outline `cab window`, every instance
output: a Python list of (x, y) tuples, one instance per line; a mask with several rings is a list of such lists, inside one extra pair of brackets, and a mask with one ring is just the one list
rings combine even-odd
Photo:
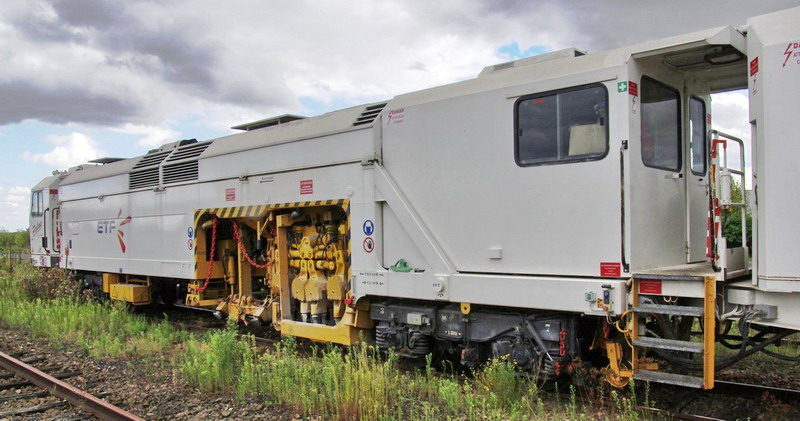
[(32, 192), (31, 199), (31, 216), (41, 216), (43, 213), (43, 192), (44, 191), (41, 190)]
[(606, 155), (608, 150), (608, 127), (607, 110), (608, 96), (606, 87), (600, 83), (527, 96), (519, 99), (515, 105), (515, 159), (518, 165), (525, 166), (583, 161), (600, 159)]
[(698, 98), (692, 97), (689, 101), (690, 123), (690, 131), (691, 135), (690, 142), (690, 168), (693, 175), (702, 176), (706, 174), (706, 135), (707, 131), (706, 124), (706, 114), (705, 103)]
[(649, 167), (678, 172), (681, 168), (680, 106), (679, 93), (676, 89), (647, 77), (643, 77), (641, 83), (641, 148), (642, 162)]

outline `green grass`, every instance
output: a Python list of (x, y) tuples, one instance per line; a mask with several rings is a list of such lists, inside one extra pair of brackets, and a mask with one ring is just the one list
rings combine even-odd
[[(507, 360), (493, 360), (467, 378), (435, 371), (429, 358), (424, 370), (403, 370), (396, 355), (382, 356), (366, 344), (345, 349), (334, 345), (310, 347), (310, 352), (300, 352), (296, 338), (286, 338), (274, 348), (265, 351), (257, 348), (252, 337), (240, 337), (235, 325), (197, 337), (175, 329), (165, 322), (154, 323), (130, 312), (124, 305), (95, 302), (80, 296), (70, 282), (57, 273), (41, 272), (29, 267), (16, 267), (13, 276), (0, 273), (0, 322), (12, 328), (26, 331), (36, 337), (45, 338), (55, 345), (76, 345), (89, 355), (96, 357), (142, 357), (170, 359), (186, 383), (206, 392), (232, 393), (242, 401), (260, 400), (268, 404), (289, 405), (306, 416), (343, 420), (506, 420), (593, 419), (576, 399), (575, 388), (568, 402), (552, 402), (553, 396), (542, 394), (534, 378), (522, 374)], [(632, 399), (626, 395), (615, 395), (618, 410), (606, 419), (638, 419)]]
[[(0, 319), (11, 328), (29, 331), (33, 336), (45, 338), (57, 346), (68, 344), (76, 345), (93, 357), (138, 356), (165, 353), (173, 349), (176, 343), (185, 341), (187, 333), (173, 329), (167, 322), (154, 323), (148, 322), (144, 317), (132, 314), (122, 304), (98, 303), (68, 292), (53, 298), (33, 298), (26, 292), (31, 286), (22, 282), (36, 283), (41, 276), (37, 270), (29, 266), (25, 268), (18, 267), (13, 279), (6, 276), (0, 277)], [(52, 278), (53, 274), (46, 274), (44, 278)]]
[(304, 415), (320, 416), (324, 419), (432, 419), (525, 419), (546, 418), (536, 384), (521, 375), (506, 361), (493, 361), (471, 379), (460, 381), (450, 375), (437, 375), (428, 363), (425, 370), (400, 370), (397, 356), (380, 357), (366, 344), (344, 350), (338, 347), (312, 348), (310, 356), (298, 352), (296, 339), (286, 338), (273, 350), (265, 352), (258, 349), (252, 340), (239, 340), (233, 327), (224, 331), (211, 333), (201, 340), (190, 342), (181, 369), (184, 379), (202, 389), (234, 391), (240, 399), (262, 398), (271, 402), (296, 406)]
[[(371, 346), (361, 345), (345, 349), (336, 346), (314, 347), (308, 352), (299, 352), (296, 338), (286, 338), (273, 349), (265, 351), (258, 349), (252, 339), (239, 339), (233, 325), (226, 330), (212, 332), (201, 338), (189, 342), (180, 370), (187, 382), (207, 391), (232, 391), (242, 400), (262, 399), (266, 402), (294, 406), (302, 415), (337, 420), (539, 420), (562, 419), (576, 420), (595, 419), (577, 399), (577, 390), (571, 386), (569, 403), (545, 403), (554, 397), (541, 392), (534, 379), (521, 373), (505, 359), (493, 360), (466, 378), (434, 371), (429, 358), (425, 370), (402, 370), (396, 355), (379, 356)], [(625, 393), (612, 392), (616, 408), (612, 414), (604, 414), (605, 419), (636, 420), (642, 418), (635, 409), (635, 394), (632, 390)]]

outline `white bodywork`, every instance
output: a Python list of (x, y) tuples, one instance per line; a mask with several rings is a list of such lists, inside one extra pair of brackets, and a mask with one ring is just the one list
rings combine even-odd
[(800, 225), (797, 221), (800, 193), (800, 168), (797, 164), (797, 158), (800, 154), (800, 139), (798, 121), (800, 105), (800, 31), (797, 24), (800, 20), (800, 8), (749, 19), (748, 47), (750, 67), (748, 85), (750, 96), (750, 117), (752, 132), (754, 185), (756, 189), (757, 225), (754, 265), (759, 286), (767, 290), (800, 292), (800, 262), (797, 258), (797, 246), (800, 235)]
[[(153, 154), (71, 172), (60, 180), (59, 194), (66, 251), (60, 265), (71, 269), (189, 279), (194, 275), (193, 227), (195, 209), (349, 198), (351, 205), (352, 292), (357, 296), (399, 297), (599, 314), (607, 314), (586, 298), (610, 289), (612, 314), (627, 309), (624, 282), (632, 272), (705, 260), (708, 174), (693, 174), (689, 168), (687, 104), (691, 96), (703, 100), (710, 114), (709, 93), (746, 86), (746, 60), (716, 70), (708, 64), (690, 68), (664, 64), (682, 54), (701, 54), (720, 44), (740, 52), (757, 51), (764, 77), (774, 77), (769, 85), (750, 84), (755, 102), (750, 112), (759, 123), (754, 138), (757, 149), (759, 279), (800, 280), (800, 268), (792, 255), (800, 224), (790, 224), (798, 192), (795, 133), (789, 123), (798, 107), (798, 63), (785, 70), (778, 65), (787, 40), (799, 38), (772, 25), (762, 25), (755, 19), (749, 42), (737, 28), (724, 27), (590, 55), (568, 50), (487, 68), (476, 79), (399, 96), (389, 101), (374, 121), (355, 126), (367, 108), (357, 107), (195, 144), (166, 146)], [(515, 105), (521, 97), (591, 84), (602, 85), (607, 93), (608, 146), (606, 154), (597, 160), (522, 167), (515, 162)], [(646, 76), (679, 91), (682, 166), (674, 172), (645, 166), (641, 159), (640, 93), (630, 90)], [(130, 189), (129, 174), (158, 153), (164, 154), (153, 184)], [(405, 259), (417, 272), (401, 273), (388, 270), (398, 259)], [(188, 171), (187, 179), (169, 183), (170, 168)], [(374, 251), (362, 247), (367, 235), (375, 241)], [(799, 9), (794, 9), (779, 18), (796, 17)], [(781, 109), (768, 114), (767, 103)], [(363, 228), (370, 220), (375, 231)]]

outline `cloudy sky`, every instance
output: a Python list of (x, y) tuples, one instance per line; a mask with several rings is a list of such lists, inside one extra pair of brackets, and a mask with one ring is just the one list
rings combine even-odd
[[(29, 188), (53, 171), (105, 156), (132, 157), (167, 142), (187, 138), (205, 140), (232, 133), (229, 126), (286, 113), (315, 115), (331, 110), (389, 98), (400, 93), (475, 77), (484, 66), (571, 46), (594, 52), (647, 40), (728, 24), (736, 26), (746, 24), (746, 17), (800, 5), (800, 0), (741, 1), (508, 0), (454, 0), (308, 1), (202, 0), (188, 1), (60, 0), (4, 0), (0, 18), (0, 132), (0, 227), (13, 231), (26, 226)], [(746, 97), (737, 92), (714, 98), (715, 123), (725, 130), (746, 136)]]

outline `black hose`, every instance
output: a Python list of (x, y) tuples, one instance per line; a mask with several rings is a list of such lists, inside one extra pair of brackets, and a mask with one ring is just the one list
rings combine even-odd
[[(729, 367), (739, 361), (755, 353), (760, 351), (770, 356), (789, 361), (800, 361), (800, 356), (796, 357), (791, 357), (765, 350), (766, 347), (796, 332), (793, 331), (756, 326), (751, 326), (759, 332), (751, 338), (748, 334), (751, 327), (749, 320), (755, 315), (751, 313), (745, 313), (740, 319), (739, 323), (740, 343), (736, 344), (720, 341), (726, 347), (732, 349), (738, 348), (739, 352), (733, 355), (720, 358), (715, 361), (715, 370), (720, 370)], [(661, 350), (655, 350), (657, 355), (667, 361), (679, 367), (689, 369), (702, 369), (705, 362), (676, 356), (669, 352)], [(727, 327), (725, 333), (730, 329)], [(767, 337), (770, 333), (773, 336)], [(752, 347), (748, 348), (749, 345), (753, 345)]]

